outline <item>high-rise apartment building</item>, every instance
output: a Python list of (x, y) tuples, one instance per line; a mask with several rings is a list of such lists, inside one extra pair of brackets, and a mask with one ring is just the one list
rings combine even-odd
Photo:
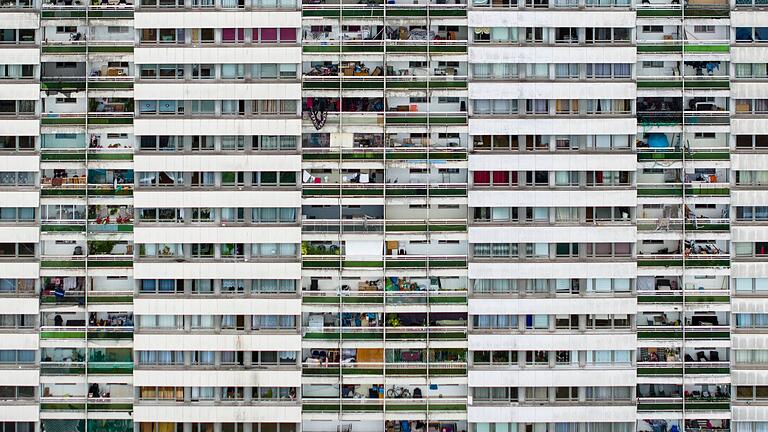
[(0, 0), (0, 432), (727, 432), (768, 432), (768, 4), (767, 0), (366, 0), (114, 0)]

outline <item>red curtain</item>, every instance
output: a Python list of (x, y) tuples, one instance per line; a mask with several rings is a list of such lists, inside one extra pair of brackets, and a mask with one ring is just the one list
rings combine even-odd
[(488, 171), (474, 171), (473, 177), (474, 179), (474, 183), (477, 184), (482, 185), (486, 185), (490, 184), (490, 172)]

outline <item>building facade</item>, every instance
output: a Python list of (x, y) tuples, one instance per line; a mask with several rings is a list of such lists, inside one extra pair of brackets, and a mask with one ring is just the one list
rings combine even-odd
[(0, 432), (726, 432), (768, 432), (768, 17), (768, 3), (750, 0), (306, 0), (1, 0), (0, 5)]

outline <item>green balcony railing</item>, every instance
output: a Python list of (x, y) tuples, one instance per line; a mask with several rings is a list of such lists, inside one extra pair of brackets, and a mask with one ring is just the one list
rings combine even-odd
[(86, 157), (85, 150), (60, 151), (46, 150), (44, 149), (40, 156), (41, 161), (50, 162), (68, 162), (85, 161)]
[(133, 373), (133, 362), (97, 362), (89, 361), (88, 366), (88, 371), (90, 374), (115, 375), (125, 375)]
[(88, 150), (88, 159), (96, 161), (129, 161), (133, 160), (133, 152), (111, 152), (107, 149), (102, 150), (98, 151)]

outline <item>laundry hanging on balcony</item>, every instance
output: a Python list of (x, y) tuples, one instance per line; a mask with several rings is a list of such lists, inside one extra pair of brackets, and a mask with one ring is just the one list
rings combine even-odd
[(308, 115), (317, 131), (323, 128), (326, 122), (328, 113), (327, 113), (329, 104), (327, 98), (307, 98), (306, 105), (308, 111)]

